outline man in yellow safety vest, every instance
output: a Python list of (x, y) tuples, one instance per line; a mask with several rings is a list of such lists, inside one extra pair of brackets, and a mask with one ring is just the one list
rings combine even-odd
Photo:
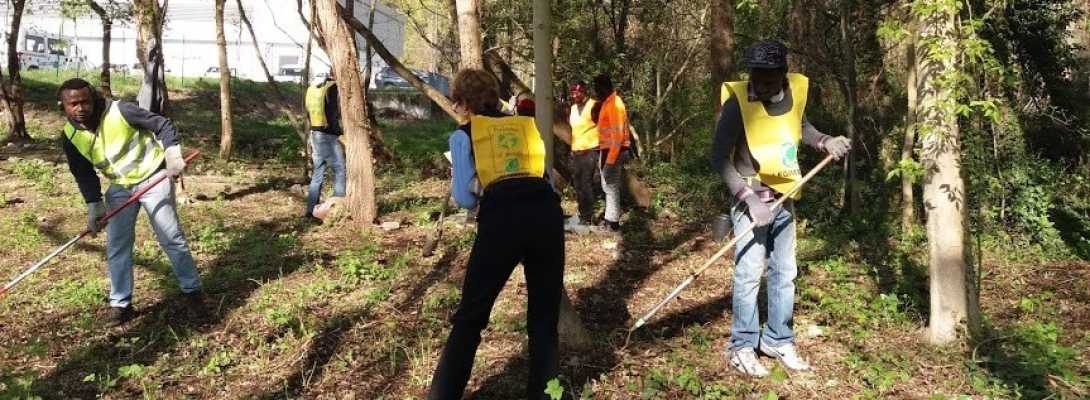
[[(62, 137), (62, 144), (70, 168), (88, 208), (87, 229), (95, 234), (102, 228), (97, 221), (106, 213), (107, 207), (115, 208), (126, 202), (132, 194), (143, 189), (161, 174), (178, 176), (185, 167), (177, 132), (169, 119), (141, 108), (134, 103), (104, 100), (87, 81), (75, 77), (63, 83), (57, 94), (67, 119)], [(138, 201), (144, 208), (161, 247), (169, 258), (192, 317), (204, 317), (205, 311), (200, 278), (177, 215), (173, 182), (169, 179), (151, 188)], [(112, 218), (105, 227), (107, 232), (106, 251), (111, 287), (109, 297), (111, 323), (117, 325), (133, 318), (132, 298), (133, 288), (133, 251), (138, 207), (127, 207)], [(110, 180), (104, 202), (99, 178), (96, 170)]]
[(569, 115), (569, 121), (572, 131), (571, 143), (573, 186), (576, 192), (578, 215), (572, 217), (568, 223), (572, 225), (593, 223), (596, 200), (596, 187), (594, 179), (598, 166), (599, 154), (599, 133), (591, 112), (598, 102), (587, 95), (587, 86), (583, 83), (578, 83), (571, 86), (570, 90), (572, 99), (572, 104)]
[[(790, 371), (805, 371), (811, 367), (797, 351), (791, 326), (797, 270), (795, 255), (795, 198), (787, 199), (779, 209), (770, 211), (770, 204), (794, 187), (801, 178), (797, 155), (800, 143), (839, 158), (850, 152), (850, 141), (843, 136), (833, 137), (821, 133), (804, 118), (809, 82), (804, 75), (787, 72), (787, 47), (777, 41), (769, 40), (757, 43), (745, 51), (745, 61), (750, 71), (749, 80), (724, 83), (724, 104), (721, 110), (712, 149), (713, 164), (721, 174), (735, 200), (731, 213), (735, 234), (740, 236), (751, 223), (758, 227), (739, 240), (736, 247), (733, 286), (731, 341), (727, 350), (728, 363), (737, 370), (750, 376), (766, 376), (769, 372), (757, 359), (757, 351), (777, 359)], [(767, 263), (768, 273), (768, 314), (765, 329), (761, 331), (757, 303), (759, 285)]]
[[(337, 85), (329, 75), (320, 75), (312, 81), (305, 94), (305, 105), (311, 128), (310, 138), (312, 150), (313, 169), (307, 197), (306, 209), (304, 217), (310, 221), (319, 222), (329, 207), (346, 194), (346, 163), (344, 150), (339, 141), (342, 131), (341, 127)], [(333, 196), (328, 203), (318, 206), (327, 167), (331, 170), (333, 177)]]

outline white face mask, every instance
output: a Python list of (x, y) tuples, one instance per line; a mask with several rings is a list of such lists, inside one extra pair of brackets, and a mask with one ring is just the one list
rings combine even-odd
[(328, 80), (328, 76), (319, 76), (317, 75), (312, 78), (311, 83), (312, 86), (318, 86), (324, 83)]

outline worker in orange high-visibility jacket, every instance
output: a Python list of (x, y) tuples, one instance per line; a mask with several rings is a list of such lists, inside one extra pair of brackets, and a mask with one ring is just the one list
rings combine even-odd
[(621, 186), (624, 180), (623, 175), (624, 163), (631, 156), (629, 134), (630, 127), (626, 108), (609, 75), (603, 74), (594, 78), (594, 89), (597, 102), (592, 111), (599, 135), (600, 166), (603, 190), (606, 198), (606, 204), (603, 225), (610, 230), (615, 232), (620, 230), (621, 200)]

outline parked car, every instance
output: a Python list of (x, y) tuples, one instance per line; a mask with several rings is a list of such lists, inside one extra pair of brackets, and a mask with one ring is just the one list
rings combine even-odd
[(286, 82), (301, 83), (303, 78), (303, 67), (298, 65), (285, 65), (280, 67), (278, 73), (274, 76), (274, 80), (278, 82)]
[[(402, 77), (391, 67), (384, 67), (375, 76), (374, 81), (375, 87), (381, 89), (413, 89), (412, 85)], [(412, 73), (429, 85), (437, 89), (445, 95), (449, 95), (449, 79), (439, 74), (413, 69)]]
[[(220, 78), (220, 70), (218, 66), (211, 66), (203, 73), (202, 77), (212, 78), (216, 78), (216, 79)], [(230, 76), (235, 78), (239, 78), (237, 74), (237, 69), (233, 68), (230, 68)]]

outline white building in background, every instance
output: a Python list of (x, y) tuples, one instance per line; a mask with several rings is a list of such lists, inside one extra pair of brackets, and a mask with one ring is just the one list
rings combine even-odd
[[(29, 0), (21, 25), (19, 51), (31, 54), (61, 55), (60, 67), (98, 70), (102, 63), (102, 26), (98, 16), (92, 13), (72, 19), (61, 17), (59, 0)], [(218, 51), (216, 39), (214, 0), (170, 0), (163, 35), (163, 52), (168, 76), (204, 77), (211, 68), (218, 68)], [(309, 32), (301, 20), (294, 0), (242, 0), (244, 10), (253, 27), (261, 54), (273, 74), (301, 68)], [(242, 21), (235, 1), (227, 1), (225, 12), (225, 35), (227, 42), (228, 64), (238, 77), (255, 80), (265, 80), (264, 74), (257, 59), (250, 35)], [(381, 2), (376, 2), (373, 32), (391, 53), (400, 58), (404, 50), (405, 16)], [(114, 23), (110, 49), (111, 64), (130, 69), (139, 63), (136, 53), (136, 26), (130, 23)], [(311, 68), (316, 73), (328, 72), (330, 68), (328, 57), (315, 42), (312, 49)], [(370, 0), (350, 0), (356, 3), (354, 12), (358, 20), (367, 22), (371, 4)], [(0, 0), (0, 11), (5, 33), (10, 24), (13, 11), (10, 0)], [(360, 47), (361, 65), (365, 65), (365, 39), (357, 34), (357, 42)], [(373, 57), (373, 71), (380, 71), (385, 64), (377, 55)], [(309, 1), (303, 0), (304, 15), (309, 13)], [(38, 68), (46, 68), (46, 64), (33, 64)], [(218, 77), (218, 72), (209, 77)]]

